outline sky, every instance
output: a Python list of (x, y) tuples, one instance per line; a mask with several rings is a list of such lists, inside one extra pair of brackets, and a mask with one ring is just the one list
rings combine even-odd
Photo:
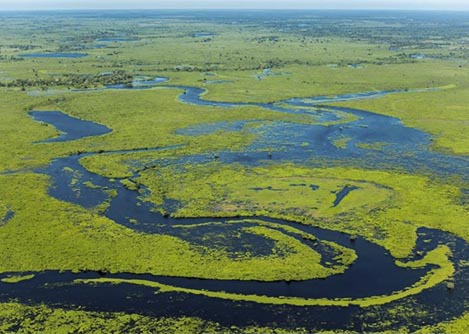
[(336, 9), (377, 9), (440, 10), (469, 10), (469, 0), (0, 0), (0, 10), (39, 10), (62, 9), (205, 9), (209, 8), (220, 9)]

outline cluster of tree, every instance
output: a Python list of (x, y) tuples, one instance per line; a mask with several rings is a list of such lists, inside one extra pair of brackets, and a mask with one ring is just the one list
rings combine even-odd
[(259, 44), (267, 42), (273, 43), (277, 43), (280, 40), (278, 36), (263, 36), (259, 37), (255, 37), (253, 40), (257, 42)]
[(22, 79), (18, 79), (8, 82), (0, 82), (0, 87), (15, 88), (20, 88), (25, 89), (28, 87), (36, 87), (46, 89), (49, 87), (53, 87), (64, 86), (70, 88), (88, 88), (108, 85), (123, 84), (131, 85), (133, 80), (133, 75), (123, 71), (119, 70), (95, 75), (83, 74), (65, 74), (61, 76), (46, 78), (41, 78), (37, 76), (34, 78)]
[(6, 45), (3, 47), (10, 48), (25, 51), (27, 51), (39, 48), (39, 46), (38, 45), (34, 45), (30, 44), (29, 45), (19, 44), (9, 44), (11, 45)]

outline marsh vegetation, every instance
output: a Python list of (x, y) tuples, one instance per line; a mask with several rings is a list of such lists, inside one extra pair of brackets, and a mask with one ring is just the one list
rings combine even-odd
[(469, 91), (467, 14), (454, 13), (340, 12), (138, 12), (0, 13), (0, 104), (0, 332), (86, 332), (243, 333), (379, 333), (386, 332), (463, 334), (469, 326), (469, 215), (467, 195), (469, 187)]

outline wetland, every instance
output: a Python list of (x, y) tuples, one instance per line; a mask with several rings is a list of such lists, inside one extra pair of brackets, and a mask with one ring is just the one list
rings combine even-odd
[[(91, 13), (1, 13), (1, 18), (12, 25), (0, 33), (1, 128), (3, 133), (0, 186), (0, 331), (33, 333), (40, 331), (130, 332), (201, 333), (364, 333), (464, 333), (468, 327), (469, 265), (469, 215), (467, 196), (469, 168), (466, 101), (469, 77), (466, 71), (465, 34), (456, 23), (469, 22), (469, 16), (449, 13), (437, 17), (430, 37), (427, 29), (432, 13), (311, 12), (312, 16), (296, 12), (162, 12), (102, 12), (99, 20)], [(50, 45), (51, 32), (39, 32), (33, 46), (27, 38), (32, 29), (63, 26), (67, 32)], [(395, 34), (396, 24), (417, 41), (413, 44)], [(457, 52), (443, 43), (428, 40), (438, 36), (460, 46)], [(86, 49), (87, 54), (73, 52), (98, 42), (103, 47)], [(433, 52), (439, 57), (416, 58), (411, 55)], [(110, 22), (114, 27), (107, 37), (102, 28)], [(64, 81), (74, 75), (81, 75), (75, 85)], [(84, 17), (83, 30), (72, 29)]]

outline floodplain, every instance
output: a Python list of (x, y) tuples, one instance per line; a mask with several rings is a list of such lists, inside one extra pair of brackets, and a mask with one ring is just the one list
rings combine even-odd
[(57, 12), (0, 12), (0, 134), (0, 333), (339, 333), (432, 333), (463, 334), (469, 330), (469, 41), (467, 13), (347, 11), (107, 11)]

